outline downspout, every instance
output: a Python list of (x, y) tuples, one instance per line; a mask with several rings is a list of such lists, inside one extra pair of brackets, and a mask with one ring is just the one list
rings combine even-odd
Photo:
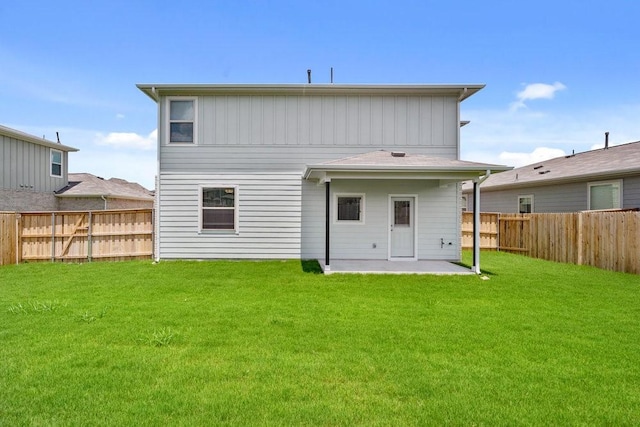
[(480, 267), (480, 186), (491, 174), (491, 170), (487, 168), (486, 174), (475, 182), (474, 180), (474, 206), (473, 213), (474, 211), (473, 234), (473, 262), (472, 271), (477, 274), (481, 274)]
[(103, 194), (101, 197), (101, 198), (104, 202), (104, 210), (107, 210), (107, 200)]

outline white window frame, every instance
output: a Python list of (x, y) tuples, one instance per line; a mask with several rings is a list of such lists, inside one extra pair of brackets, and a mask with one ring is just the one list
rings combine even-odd
[[(333, 200), (333, 220), (333, 224), (350, 225), (365, 225), (365, 207), (366, 203), (365, 198), (365, 193), (335, 193)], [(359, 220), (338, 220), (338, 202), (339, 198), (357, 198), (361, 198), (360, 207), (360, 211)]]
[[(64, 175), (64, 155), (63, 151), (51, 148), (50, 151), (50, 164), (49, 162), (50, 170), (50, 176), (53, 177), (58, 178), (62, 178)], [(54, 153), (59, 153), (60, 155), (60, 174), (58, 175), (53, 173), (53, 168), (54, 164), (58, 164), (59, 163), (54, 163), (53, 157)]]
[(467, 212), (468, 210), (468, 198), (466, 194), (463, 194), (460, 199), (461, 203), (461, 211), (463, 212)]
[[(198, 137), (198, 97), (171, 96), (166, 98), (165, 119), (165, 134), (166, 132), (165, 143), (168, 145), (184, 145), (188, 146), (197, 145)], [(171, 142), (171, 122), (180, 123), (188, 123), (192, 121), (171, 121), (171, 101), (193, 101), (194, 118), (193, 119), (193, 142)]]
[[(232, 234), (239, 235), (239, 203), (240, 197), (239, 186), (237, 185), (221, 183), (207, 183), (198, 185), (198, 226), (199, 234)], [(203, 189), (223, 189), (226, 188), (234, 188), (234, 229), (207, 229), (203, 228)], [(214, 208), (206, 208), (209, 209), (216, 209)], [(228, 207), (223, 209), (229, 209)]]
[(521, 203), (520, 204), (521, 199), (526, 198), (530, 198), (531, 202), (531, 212), (529, 213), (534, 213), (534, 195), (532, 194), (526, 194), (524, 195), (518, 195), (517, 198), (517, 212), (520, 213), (520, 207)]
[(622, 178), (617, 180), (613, 180), (593, 182), (589, 182), (587, 186), (587, 210), (595, 210), (591, 208), (591, 188), (595, 186), (614, 185), (618, 185), (618, 205), (611, 208), (605, 208), (608, 209), (621, 209), (623, 205), (623, 182)]

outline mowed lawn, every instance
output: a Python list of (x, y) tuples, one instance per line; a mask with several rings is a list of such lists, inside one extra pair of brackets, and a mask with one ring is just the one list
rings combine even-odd
[(488, 281), (476, 276), (422, 276), (320, 275), (309, 262), (137, 262), (77, 264), (30, 264), (0, 267), (0, 425), (542, 425), (640, 425), (640, 277), (499, 253), (482, 253), (482, 263)]

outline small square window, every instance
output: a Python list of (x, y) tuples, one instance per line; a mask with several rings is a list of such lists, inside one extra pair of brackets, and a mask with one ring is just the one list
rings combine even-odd
[(363, 223), (364, 217), (364, 195), (336, 195), (336, 202), (335, 217), (337, 222)]
[(589, 190), (589, 210), (616, 209), (621, 208), (621, 194), (622, 185), (620, 180), (606, 182), (590, 183), (588, 184)]
[(195, 127), (196, 108), (195, 99), (191, 99), (185, 100), (182, 99), (178, 100), (169, 100), (169, 143), (194, 143), (195, 139), (194, 131)]
[(532, 213), (533, 211), (533, 195), (527, 195), (523, 196), (518, 196), (518, 212), (522, 214), (525, 213)]

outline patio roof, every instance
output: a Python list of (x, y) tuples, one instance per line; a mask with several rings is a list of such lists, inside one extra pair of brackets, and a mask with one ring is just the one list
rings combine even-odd
[(511, 167), (500, 165), (472, 162), (391, 151), (381, 150), (330, 161), (315, 165), (308, 165), (304, 175), (306, 180), (315, 180), (321, 183), (335, 179), (437, 179), (461, 181), (512, 169)]

